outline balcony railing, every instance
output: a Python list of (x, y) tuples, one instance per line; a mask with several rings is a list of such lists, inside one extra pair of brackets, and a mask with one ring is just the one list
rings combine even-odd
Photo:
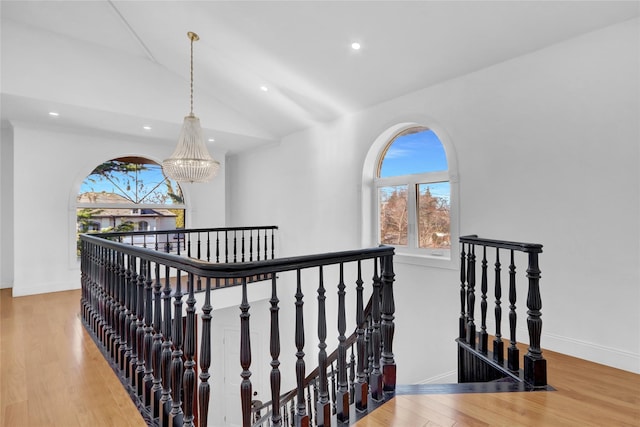
[[(458, 351), (458, 382), (483, 382), (507, 378), (522, 383), (529, 389), (541, 389), (547, 387), (546, 361), (542, 355), (541, 343), (542, 323), (542, 300), (540, 290), (541, 271), (539, 267), (539, 255), (542, 251), (542, 245), (480, 238), (474, 235), (460, 238), (461, 247), (460, 270), (460, 305)], [(526, 323), (529, 345), (527, 353), (522, 358), (524, 363), (522, 368), (517, 335), (518, 317), (517, 306), (518, 285), (521, 269), (518, 265), (518, 254), (525, 256), (526, 301), (527, 312)], [(508, 335), (503, 337), (503, 317), (508, 321)], [(491, 350), (489, 350), (489, 336), (494, 336)], [(503, 288), (504, 276), (508, 277), (506, 289)], [(490, 299), (494, 299), (493, 310), (490, 309)], [(476, 308), (477, 301), (480, 306), (478, 319)], [(495, 329), (490, 331), (491, 323)]]
[[(270, 393), (269, 424), (281, 426), (284, 414), (280, 400), (282, 379), (296, 385), (285, 404), (292, 408), (292, 420), (297, 427), (309, 425), (311, 416), (316, 426), (330, 425), (333, 411), (341, 422), (349, 420), (349, 404), (353, 401), (359, 410), (367, 410), (367, 395), (376, 402), (395, 389), (396, 370), (392, 345), (394, 333), (393, 248), (384, 247), (284, 258), (276, 258), (274, 227), (120, 233), (81, 236), (82, 319), (149, 425), (174, 426), (207, 426), (210, 408), (223, 405), (210, 399), (213, 382), (210, 372), (213, 361), (211, 335), (215, 322), (212, 314), (216, 283), (237, 283), (240, 335), (238, 373), (242, 379), (238, 391), (243, 426), (250, 426), (255, 417), (251, 366), (257, 355), (252, 349), (250, 317), (269, 323)], [(272, 286), (268, 313), (252, 313), (250, 302), (254, 286), (251, 280), (265, 280)], [(280, 370), (281, 338), (295, 346), (295, 367), (292, 372)], [(327, 292), (337, 295), (336, 318), (327, 318)], [(281, 327), (279, 310), (292, 310), (295, 324)], [(311, 380), (306, 374), (306, 364), (311, 354), (318, 364)], [(281, 303), (279, 294), (295, 292), (295, 303)], [(305, 299), (302, 290), (308, 284), (318, 288), (314, 296)], [(181, 251), (166, 251), (166, 244), (175, 237)], [(317, 333), (310, 339), (304, 320), (317, 326)], [(305, 320), (304, 303), (311, 304), (316, 314)], [(338, 384), (330, 394), (329, 377)], [(347, 308), (347, 301), (353, 301), (356, 306)], [(335, 352), (328, 351), (335, 341)]]

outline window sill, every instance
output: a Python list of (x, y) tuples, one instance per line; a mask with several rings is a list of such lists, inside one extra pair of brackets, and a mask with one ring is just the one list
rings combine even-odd
[(403, 251), (402, 248), (396, 248), (394, 259), (394, 263), (414, 265), (424, 267), (435, 268), (439, 268), (451, 270), (458, 270), (458, 260), (454, 258), (453, 259), (449, 258)]

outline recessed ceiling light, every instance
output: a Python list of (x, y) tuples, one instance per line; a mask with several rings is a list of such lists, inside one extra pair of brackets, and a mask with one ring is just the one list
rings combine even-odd
[(260, 85), (260, 89), (264, 92), (266, 92), (270, 89), (267, 86), (263, 85), (261, 87)]
[(52, 111), (52, 112), (47, 113), (51, 116), (52, 116), (56, 117), (59, 116), (59, 113), (55, 112)]
[(215, 142), (215, 139), (214, 138), (210, 138), (209, 137), (208, 142)]
[(143, 129), (148, 131), (152, 129), (150, 126), (143, 126)]
[(361, 47), (360, 43), (356, 42), (354, 42), (351, 44), (351, 48), (354, 50), (359, 50)]

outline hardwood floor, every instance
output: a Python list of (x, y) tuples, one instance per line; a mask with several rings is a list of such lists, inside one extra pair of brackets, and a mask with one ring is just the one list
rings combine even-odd
[[(80, 290), (16, 298), (12, 298), (10, 289), (0, 290), (0, 425), (4, 427), (85, 426), (145, 426), (144, 422), (113, 372), (82, 326), (78, 316)], [(557, 391), (543, 392), (426, 395), (405, 395), (397, 396), (354, 425), (361, 427), (488, 426), (640, 426), (640, 376), (545, 350), (549, 382)]]
[(6, 427), (85, 426), (145, 426), (143, 420), (117, 378), (83, 327), (77, 315), (79, 309), (80, 291), (71, 291), (16, 298), (12, 298), (9, 289), (0, 290), (0, 379), (1, 425)]
[(506, 426), (569, 427), (600, 426), (605, 427), (640, 426), (640, 375), (635, 374), (547, 350), (542, 350), (548, 366), (548, 382), (556, 391), (544, 391), (505, 393), (398, 395), (355, 424), (356, 427), (488, 426)]

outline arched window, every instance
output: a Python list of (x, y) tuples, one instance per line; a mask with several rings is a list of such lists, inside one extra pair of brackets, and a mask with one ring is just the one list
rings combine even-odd
[(392, 245), (397, 248), (396, 253), (401, 256), (406, 255), (426, 259), (451, 261), (452, 242), (457, 238), (457, 180), (455, 170), (455, 157), (446, 146), (433, 128), (416, 124), (404, 124), (396, 127), (384, 134), (374, 144), (368, 158), (375, 158), (373, 175), (368, 182), (366, 175), (367, 161), (365, 161), (365, 171), (363, 185), (370, 181), (372, 210), (369, 214), (373, 216), (371, 225), (376, 243)]
[(91, 232), (165, 230), (185, 227), (185, 205), (182, 191), (178, 183), (165, 177), (159, 164), (151, 160), (140, 157), (123, 157), (110, 160), (95, 167), (82, 183), (76, 200), (77, 216), (77, 229), (79, 233)]

